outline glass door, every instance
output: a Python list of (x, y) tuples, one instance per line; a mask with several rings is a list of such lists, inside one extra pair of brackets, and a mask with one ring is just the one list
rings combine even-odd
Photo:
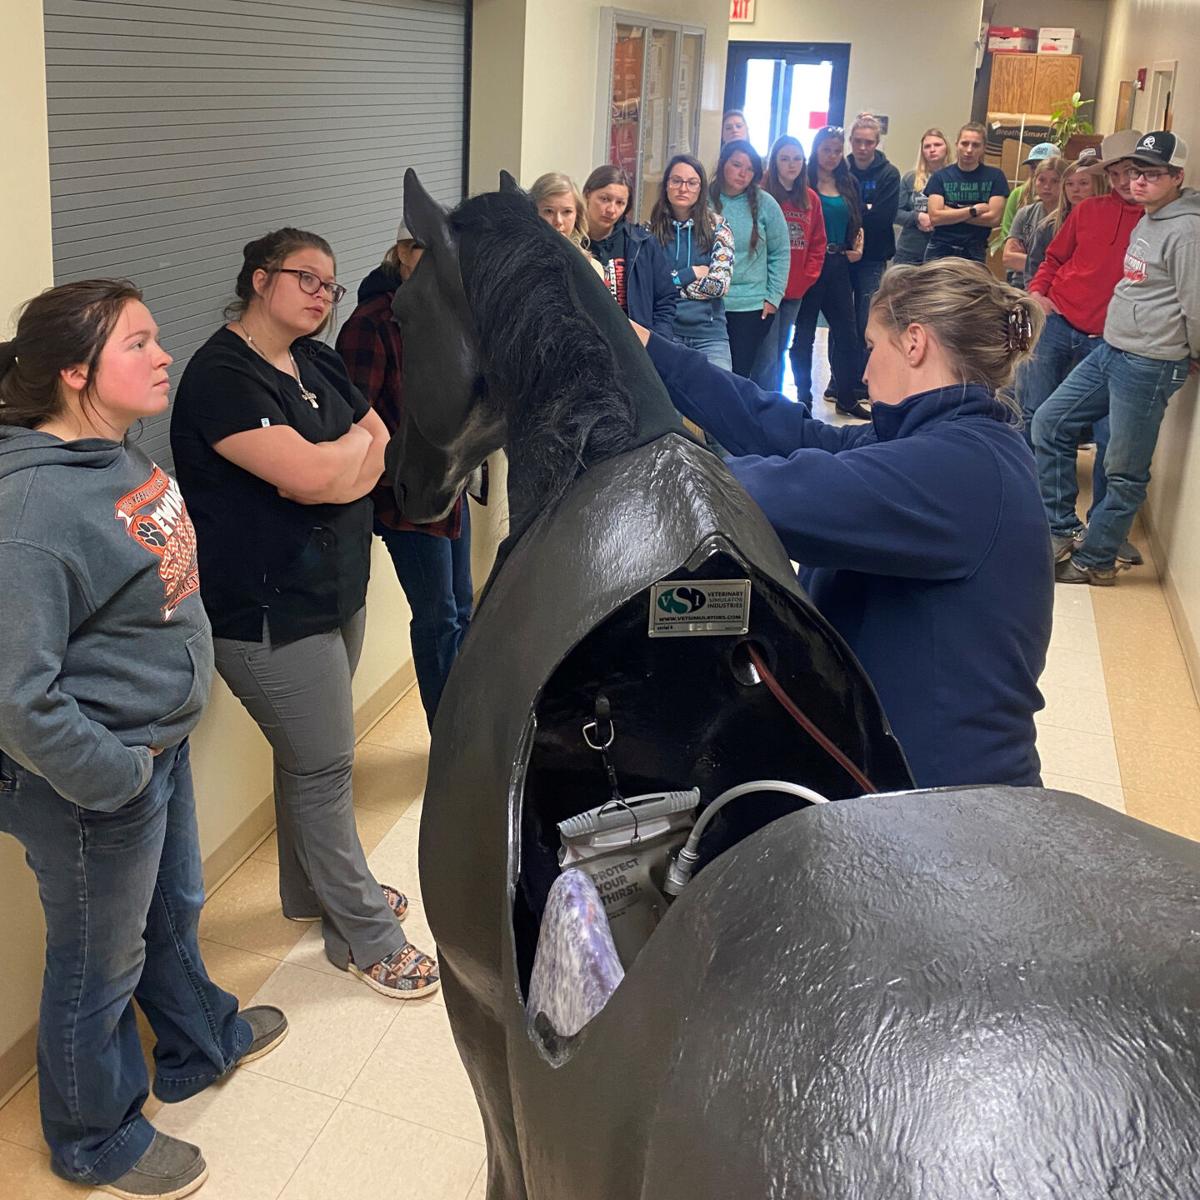
[(639, 173), (641, 137), (643, 77), (647, 27), (628, 24), (617, 24), (612, 52), (611, 99), (609, 112), (608, 161), (621, 167), (636, 186)]
[(665, 23), (606, 8), (602, 13), (601, 52), (602, 126), (597, 135), (597, 154), (624, 169), (632, 184), (630, 219), (644, 222), (651, 213), (666, 164), (676, 152), (697, 152), (705, 33), (699, 28)]
[(850, 49), (848, 44), (730, 42), (729, 46), (724, 109), (742, 109), (746, 116), (751, 142), (765, 159), (775, 139), (786, 132), (799, 139), (809, 153), (814, 133), (827, 124), (843, 124)]
[(675, 140), (672, 130), (675, 116), (676, 98), (678, 32), (674, 29), (655, 28), (651, 31), (647, 54), (645, 115), (638, 177), (636, 218), (640, 223), (648, 220), (656, 198), (659, 183), (668, 160), (674, 151)]

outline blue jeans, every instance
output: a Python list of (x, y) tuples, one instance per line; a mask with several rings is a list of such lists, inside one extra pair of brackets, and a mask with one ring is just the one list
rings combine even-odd
[(1121, 351), (1102, 341), (1099, 347), (1084, 359), (1034, 415), (1033, 434), (1041, 492), (1052, 533), (1065, 536), (1078, 530), (1075, 449), (1084, 427), (1109, 417), (1109, 439), (1105, 455), (1108, 489), (1102, 501), (1094, 506), (1085, 538), (1072, 557), (1082, 567), (1111, 568), (1147, 490), (1153, 453), (1167, 402), (1187, 379), (1188, 360), (1160, 361)]
[(430, 728), (453, 662), (469, 626), (473, 604), (473, 589), (471, 573), (469, 504), (464, 498), (461, 536), (455, 540), (418, 531), (396, 531), (377, 523), (374, 530), (383, 538), (412, 613), (410, 638), (419, 692)]
[(751, 376), (752, 381), (765, 391), (782, 392), (784, 369), (784, 363), (802, 300), (798, 299), (782, 299), (771, 330), (763, 342), (755, 361)]
[[(1032, 427), (1035, 413), (1064, 381), (1076, 365), (1098, 348), (1102, 341), (1101, 337), (1088, 335), (1076, 329), (1058, 313), (1049, 315), (1031, 358), (1019, 368), (1016, 380), (1017, 397), (1023, 412), (1025, 438), (1033, 449)], [(1100, 503), (1107, 489), (1104, 462), (1104, 450), (1107, 443), (1108, 425), (1106, 420), (1095, 423), (1094, 433), (1097, 445), (1093, 468), (1093, 509)]]
[(0, 829), (17, 837), (36, 876), (48, 929), (37, 1051), (42, 1126), (56, 1174), (91, 1186), (110, 1183), (130, 1169), (149, 1146), (155, 1130), (140, 1113), (147, 1094), (147, 1078), (132, 1002), (135, 998), (156, 1034), (154, 1094), (171, 1103), (192, 1096), (231, 1070), (253, 1040), (249, 1024), (237, 1015), (238, 1001), (209, 980), (200, 952), (196, 931), (204, 896), (187, 741), (158, 755), (150, 782), (141, 794), (111, 813), (81, 808), (57, 795), (47, 782), (0, 753)]
[(726, 370), (733, 370), (726, 322), (722, 319), (703, 325), (676, 326), (674, 331), (677, 342), (703, 354), (710, 363)]

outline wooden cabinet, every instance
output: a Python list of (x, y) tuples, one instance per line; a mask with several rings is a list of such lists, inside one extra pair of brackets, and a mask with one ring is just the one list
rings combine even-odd
[(989, 113), (1025, 114), (1047, 116), (1056, 108), (1065, 103), (1079, 87), (1082, 60), (1080, 55), (1045, 55), (1022, 53), (998, 53), (991, 56), (991, 77), (987, 108)]

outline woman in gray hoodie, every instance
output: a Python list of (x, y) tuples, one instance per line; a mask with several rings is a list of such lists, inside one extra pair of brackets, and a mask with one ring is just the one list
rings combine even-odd
[(264, 1006), (239, 1012), (236, 998), (213, 984), (204, 967), (196, 932), (204, 896), (187, 741), (208, 697), (213, 658), (209, 625), (199, 597), (195, 533), (175, 481), (125, 439), (132, 425), (167, 408), (170, 358), (138, 290), (124, 281), (89, 280), (50, 289), (26, 304), (13, 341), (0, 344), (0, 582), (5, 598), (0, 633), (0, 830), (18, 838), (36, 875), (48, 930), (38, 1046), (42, 1127), (57, 1175), (124, 1196), (183, 1196), (201, 1185), (208, 1171), (198, 1148), (157, 1131), (141, 1113), (149, 1088), (132, 1003), (135, 997), (156, 1035), (154, 1093), (165, 1102), (183, 1100), (280, 1042), (288, 1027), (280, 1010)]

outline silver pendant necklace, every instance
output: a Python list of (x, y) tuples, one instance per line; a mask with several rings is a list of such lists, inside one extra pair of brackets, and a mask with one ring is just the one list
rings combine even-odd
[[(311, 407), (315, 409), (319, 408), (318, 395), (306, 387), (301, 378), (295, 358), (289, 348), (287, 352), (293, 375), (298, 387), (302, 399), (309, 403)], [(250, 335), (243, 322), (239, 320), (238, 324), (248, 344), (267, 361), (271, 361)]]

